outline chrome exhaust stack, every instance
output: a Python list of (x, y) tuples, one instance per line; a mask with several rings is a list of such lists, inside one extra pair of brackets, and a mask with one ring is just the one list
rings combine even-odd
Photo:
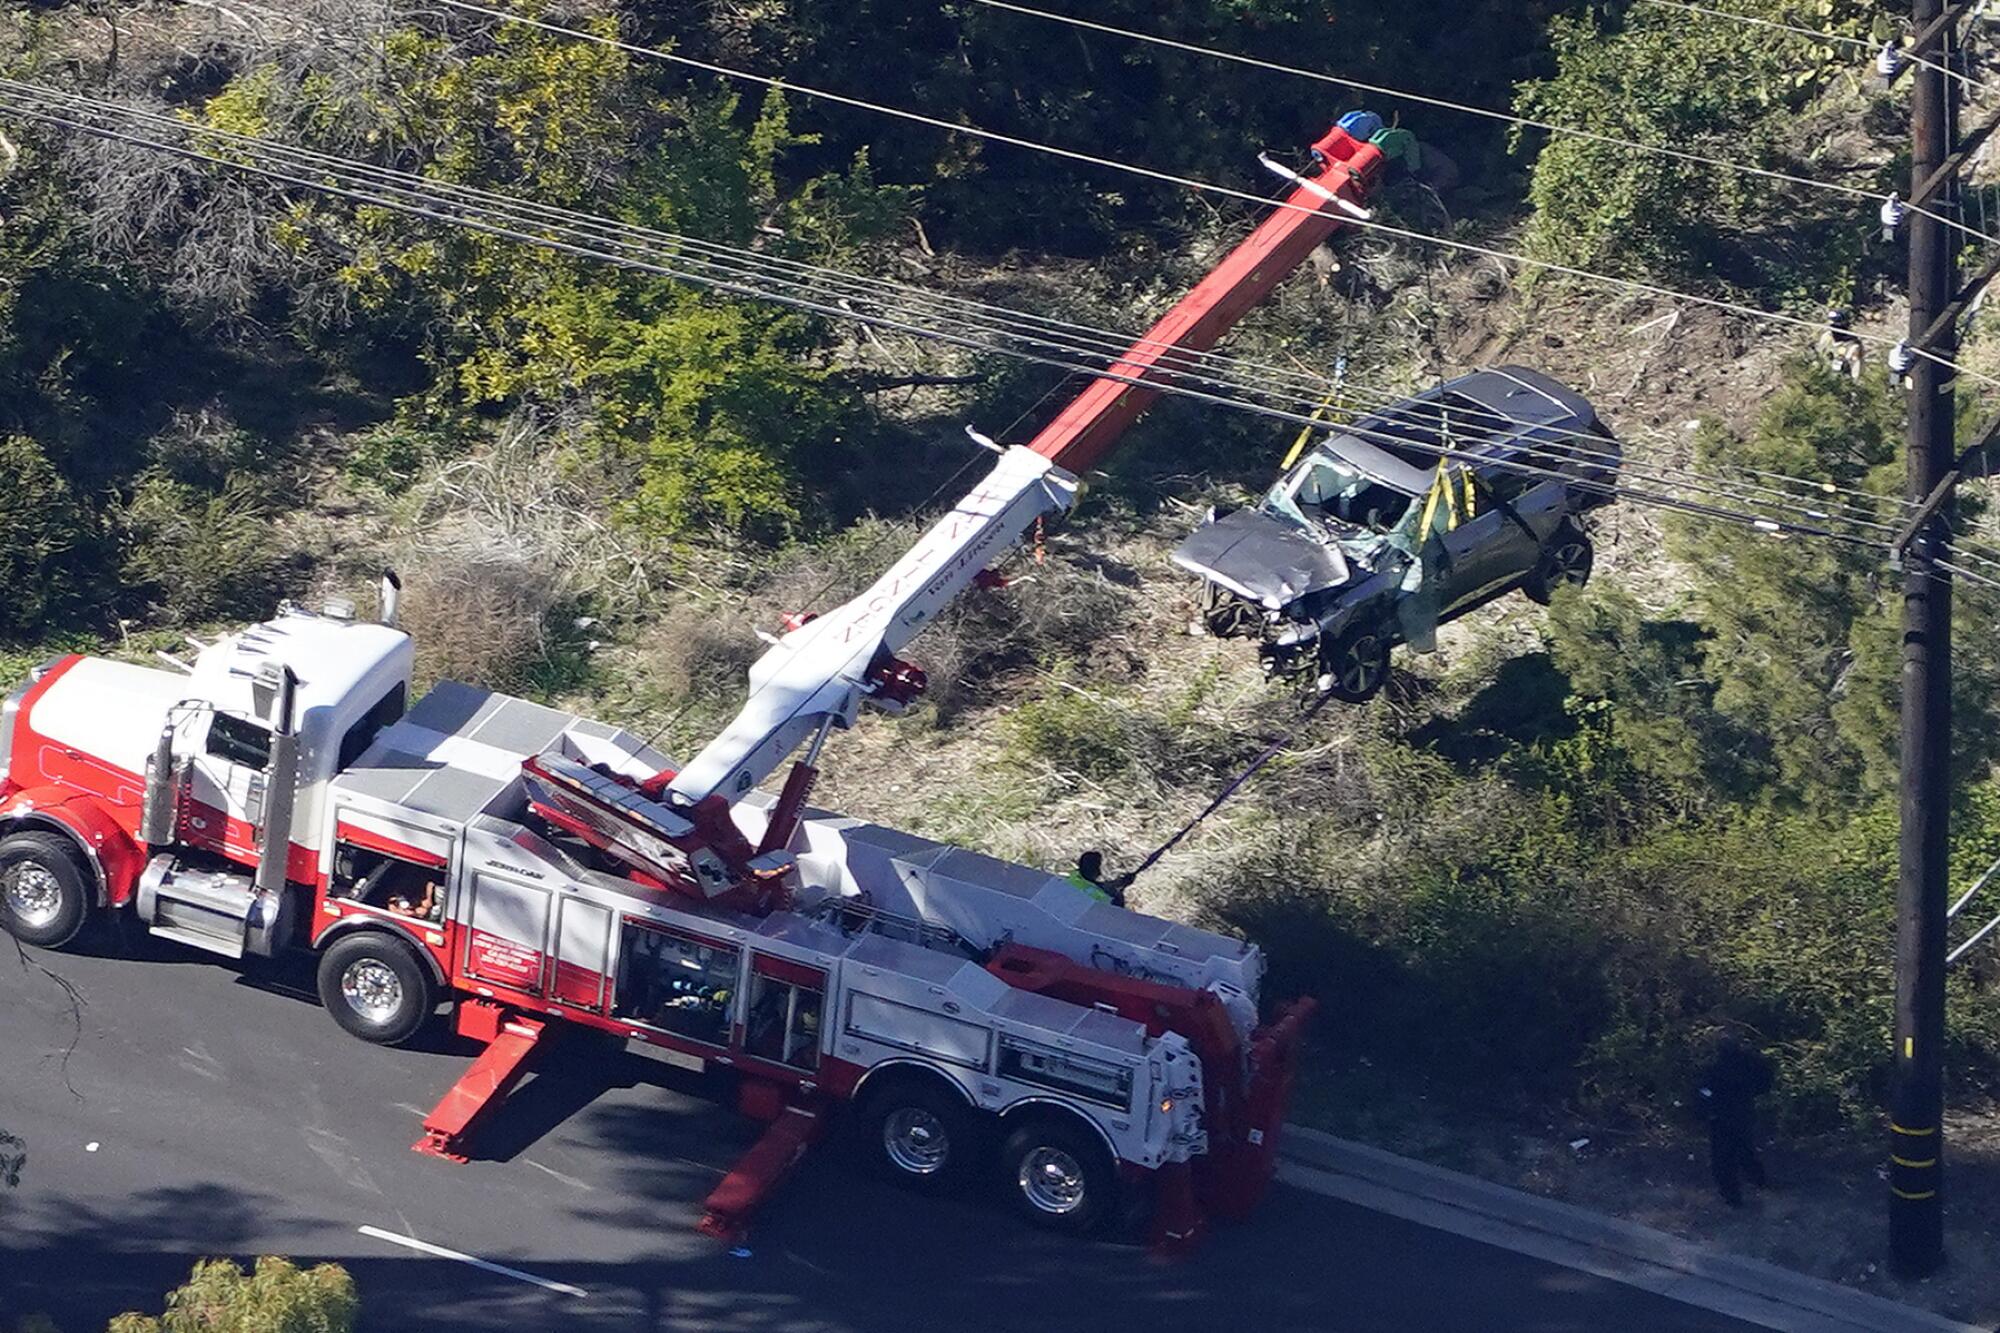
[(166, 848), (177, 841), (181, 793), (184, 775), (176, 763), (173, 746), (177, 726), (174, 711), (170, 711), (155, 748), (147, 760), (139, 836), (139, 840), (154, 849)]
[(289, 666), (267, 667), (251, 682), (256, 710), (270, 721), (272, 737), (254, 886), (260, 894), (282, 895), (285, 890), (297, 783), (299, 744), (295, 717), (297, 678)]

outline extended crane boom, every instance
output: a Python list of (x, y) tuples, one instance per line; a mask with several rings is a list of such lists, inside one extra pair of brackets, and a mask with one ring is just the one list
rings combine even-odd
[(738, 716), (667, 786), (674, 805), (691, 808), (716, 795), (732, 801), (762, 782), (799, 746), (814, 740), (814, 750), (786, 790), (786, 806), (803, 803), (818, 742), (833, 727), (851, 727), (863, 699), (899, 712), (923, 689), (923, 674), (895, 656), (953, 598), (1012, 547), (1036, 520), (1073, 503), (1077, 475), (1098, 465), (1162, 391), (1149, 382), (1185, 372), (1192, 358), (1209, 350), (1338, 228), (1347, 214), (1360, 214), (1384, 171), (1385, 157), (1368, 139), (1381, 122), (1370, 113), (1356, 111), (1313, 145), (1314, 167), (1305, 175), (1281, 171), (1298, 186), (1280, 208), (1028, 444), (1006, 449), (992, 472), (866, 592), (825, 616), (803, 620), (776, 642), (750, 670), (750, 694)]

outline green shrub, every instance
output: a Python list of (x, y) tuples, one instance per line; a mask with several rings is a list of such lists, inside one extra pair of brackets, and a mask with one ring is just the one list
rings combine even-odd
[(0, 436), (0, 531), (0, 583), (7, 591), (0, 599), (0, 636), (23, 637), (39, 632), (71, 605), (80, 590), (94, 537), (91, 517), (37, 441), (24, 436)]
[(1017, 758), (1051, 768), (1057, 773), (1099, 782), (1128, 773), (1133, 765), (1134, 736), (1131, 718), (1125, 709), (1092, 693), (1057, 686), (1015, 708), (1005, 719), (1008, 748)]
[(123, 512), (127, 538), (125, 572), (128, 585), (147, 597), (170, 619), (183, 623), (267, 613), (279, 590), (288, 553), (273, 529), (274, 507), (258, 482), (240, 473), (231, 477), (221, 491), (213, 494), (154, 470), (141, 478)]
[(249, 1274), (230, 1260), (206, 1260), (196, 1264), (189, 1282), (169, 1295), (163, 1317), (127, 1313), (113, 1320), (106, 1333), (353, 1333), (361, 1306), (353, 1279), (338, 1265), (322, 1264), (304, 1271), (285, 1258), (260, 1257)]

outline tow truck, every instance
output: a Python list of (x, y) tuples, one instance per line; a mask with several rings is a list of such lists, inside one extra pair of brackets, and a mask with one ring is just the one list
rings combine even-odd
[[(923, 1191), (989, 1178), (1035, 1223), (1087, 1232), (1149, 1197), (1156, 1246), (1191, 1245), (1210, 1217), (1243, 1218), (1268, 1186), (1310, 999), (1260, 1008), (1264, 958), (1254, 944), (1098, 902), (1061, 877), (808, 806), (824, 744), (866, 705), (899, 714), (922, 694), (926, 675), (898, 653), (959, 593), (984, 583), (1037, 521), (1070, 508), (1079, 484), (1158, 394), (1158, 379), (1214, 343), (1367, 201), (1386, 169), (1375, 116), (1354, 112), (1313, 145), (1313, 166), (1253, 234), (1026, 445), (998, 446), (992, 470), (863, 594), (821, 615), (799, 614), (750, 671), (748, 697), (730, 726), (681, 766), (621, 728), (449, 680), (411, 704), (412, 641), (397, 625), (394, 576), (371, 623), (345, 604), (279, 614), (208, 644), (178, 669), (71, 654), (40, 666), (0, 703), (0, 920), (23, 942), (59, 948), (94, 918), (124, 913), (155, 935), (229, 958), (311, 950), (321, 1001), (343, 1029), (375, 1043), (405, 1042), (441, 1010), (484, 1050), (424, 1120), (416, 1151), (458, 1162), (550, 1034), (591, 1029), (681, 1064), (731, 1073), (738, 1107), (768, 1128), (707, 1199), (703, 1230), (740, 1237), (753, 1213), (839, 1113), (873, 1169)], [(775, 796), (760, 788), (791, 760)]]

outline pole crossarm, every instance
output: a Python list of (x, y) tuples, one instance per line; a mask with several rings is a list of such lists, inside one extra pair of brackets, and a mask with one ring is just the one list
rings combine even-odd
[(1908, 203), (1913, 210), (1926, 206), (1943, 184), (1956, 178), (1970, 162), (1972, 158), (2000, 126), (2000, 114), (1987, 120), (1967, 135), (1946, 159), (1920, 181), (1913, 191)]
[(2000, 254), (1996, 254), (1983, 270), (1963, 285), (1947, 304), (1913, 342), (1912, 346), (1930, 350), (1944, 331), (1955, 326), (1984, 289), (2000, 274)]

